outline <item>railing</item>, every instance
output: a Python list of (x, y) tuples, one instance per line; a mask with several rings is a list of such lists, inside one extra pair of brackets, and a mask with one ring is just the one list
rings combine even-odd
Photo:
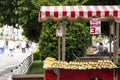
[[(15, 66), (10, 66), (5, 69), (7, 69), (6, 73), (5, 71), (3, 75), (0, 75), (0, 80), (12, 80), (12, 77), (13, 75), (26, 74), (27, 71), (31, 64), (32, 64), (33, 60), (33, 55), (31, 54), (27, 56), (24, 58), (24, 59), (19, 65)], [(22, 56), (17, 56), (20, 57)], [(27, 53), (26, 52), (26, 54), (27, 54)], [(24, 54), (23, 53), (23, 55), (24, 55)]]

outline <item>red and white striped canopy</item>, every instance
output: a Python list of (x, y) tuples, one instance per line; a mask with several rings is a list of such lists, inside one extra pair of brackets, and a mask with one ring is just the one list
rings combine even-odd
[(110, 16), (112, 16), (116, 18), (120, 18), (120, 5), (114, 5), (110, 6), (106, 5), (104, 6), (41, 6), (39, 14), (39, 18), (40, 22), (42, 19), (43, 21), (49, 19), (47, 18), (52, 17), (54, 19), (60, 19), (64, 17), (69, 17), (71, 19), (76, 19), (77, 17), (92, 18), (94, 16), (96, 16), (100, 18), (104, 18)]

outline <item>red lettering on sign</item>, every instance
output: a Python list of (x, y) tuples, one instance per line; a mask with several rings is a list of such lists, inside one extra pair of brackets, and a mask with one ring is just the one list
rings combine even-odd
[(90, 24), (90, 27), (100, 27), (102, 25), (100, 24)]
[(91, 28), (91, 33), (95, 33), (96, 29), (97, 28)]
[(91, 22), (96, 24), (97, 23), (100, 21), (97, 19), (92, 19)]

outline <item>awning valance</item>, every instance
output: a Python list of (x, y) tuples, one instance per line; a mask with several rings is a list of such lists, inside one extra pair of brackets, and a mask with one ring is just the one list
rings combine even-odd
[(39, 21), (44, 21), (48, 19), (60, 20), (64, 19), (75, 20), (79, 18), (81, 19), (85, 18), (83, 19), (89, 19), (93, 17), (105, 18), (105, 20), (108, 16), (109, 17), (116, 19), (120, 18), (120, 5), (110, 5), (112, 6), (108, 5), (103, 5), (105, 6), (41, 6), (39, 14)]

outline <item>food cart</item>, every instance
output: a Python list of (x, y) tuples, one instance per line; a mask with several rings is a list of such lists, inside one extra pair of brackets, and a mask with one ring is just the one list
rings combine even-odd
[[(62, 61), (58, 61), (53, 58), (46, 58), (44, 65), (45, 71), (45, 80), (120, 80), (120, 69), (118, 65), (117, 67), (118, 61), (118, 54), (119, 36), (119, 32), (120, 14), (120, 5), (104, 5), (102, 6), (41, 6), (39, 14), (39, 21), (45, 21), (49, 19), (55, 20), (58, 21), (60, 26), (62, 25), (63, 34), (62, 39)], [(79, 21), (77, 22), (85, 21), (87, 22), (91, 20), (93, 18), (97, 18), (101, 21), (109, 21), (109, 33), (112, 27), (113, 29), (113, 34), (114, 48), (113, 59), (94, 59), (95, 60), (91, 61), (93, 59), (88, 60), (81, 60), (78, 62), (71, 62), (73, 61), (67, 62), (65, 60), (65, 34), (66, 22), (69, 21)], [(109, 36), (111, 40), (111, 32)]]

